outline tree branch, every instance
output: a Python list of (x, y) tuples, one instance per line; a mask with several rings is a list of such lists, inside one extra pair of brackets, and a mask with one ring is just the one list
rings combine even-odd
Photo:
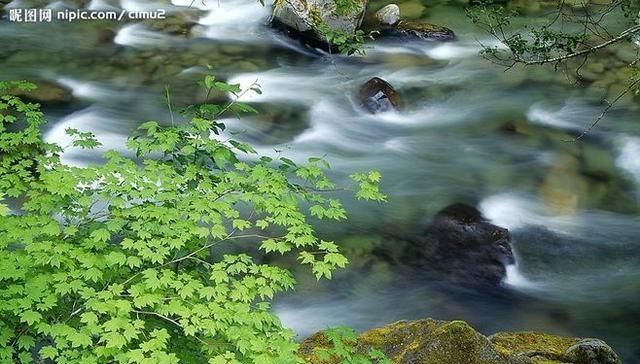
[(561, 62), (565, 60), (585, 55), (606, 47), (625, 39), (626, 38), (640, 32), (640, 25), (636, 25), (623, 31), (617, 36), (605, 42), (599, 44), (580, 51), (560, 56), (534, 61), (527, 60), (520, 58), (516, 58), (516, 62), (522, 63), (526, 65), (542, 65), (544, 64)]

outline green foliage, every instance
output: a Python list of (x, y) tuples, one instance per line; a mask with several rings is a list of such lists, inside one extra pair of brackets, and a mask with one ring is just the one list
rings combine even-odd
[[(617, 0), (607, 4), (597, 4), (586, 2), (578, 7), (585, 8), (581, 11), (576, 10), (577, 5), (572, 6), (560, 1), (553, 16), (549, 16), (547, 20), (532, 26), (525, 25), (523, 31), (511, 27), (513, 18), (518, 15), (517, 11), (505, 8), (498, 0), (476, 0), (467, 10), (467, 16), (472, 22), (485, 30), (508, 48), (508, 54), (495, 47), (484, 47), (483, 53), (493, 59), (507, 64), (522, 63), (529, 64), (558, 63), (576, 57), (584, 57), (618, 41), (628, 40), (628, 36), (640, 33), (640, 29), (637, 29), (637, 16), (640, 6), (637, 2), (629, 0)], [(612, 21), (617, 26), (625, 26), (629, 28), (619, 34), (613, 30), (609, 30)], [(576, 27), (577, 23), (583, 27)]]
[(356, 30), (354, 34), (350, 34), (340, 29), (335, 29), (331, 28), (324, 22), (318, 18), (315, 21), (316, 27), (328, 44), (336, 48), (340, 53), (348, 55), (359, 54), (364, 54), (365, 50), (364, 44), (366, 39), (374, 39), (378, 32), (374, 31), (366, 33), (360, 29)]
[(348, 15), (357, 12), (359, 8), (359, 5), (358, 0), (335, 0), (335, 11), (337, 15), (342, 16)]
[[(319, 279), (348, 264), (336, 243), (319, 239), (310, 223), (312, 219), (343, 221), (347, 217), (340, 201), (326, 194), (336, 186), (322, 171), (329, 164), (321, 158), (311, 158), (304, 165), (285, 158), (260, 157), (250, 145), (220, 137), (226, 126), (216, 120), (223, 114), (255, 112), (251, 106), (234, 101), (222, 105), (204, 104), (187, 109), (186, 122), (166, 127), (155, 121), (144, 122), (126, 144), (138, 156), (132, 159), (112, 150), (104, 154), (104, 163), (87, 167), (67, 166), (58, 159), (63, 147), (43, 142), (40, 129), (45, 121), (38, 107), (6, 94), (14, 88), (33, 89), (33, 84), (0, 82), (0, 195), (9, 198), (0, 208), (0, 363), (26, 363), (300, 363), (293, 333), (283, 328), (270, 309), (273, 296), (293, 288), (296, 281), (287, 269), (254, 261), (253, 254), (295, 254)], [(352, 176), (359, 188), (355, 195), (360, 199), (383, 201), (385, 197), (378, 190), (379, 173), (371, 172)], [(209, 76), (202, 83), (208, 92), (224, 92), (238, 96), (246, 92), (259, 92), (258, 84), (245, 91)], [(75, 138), (71, 146), (90, 149), (100, 144), (93, 134), (70, 129), (66, 132)], [(348, 350), (338, 354), (355, 363), (354, 354)]]
[(338, 327), (323, 331), (331, 347), (329, 348), (320, 348), (316, 353), (319, 359), (325, 362), (332, 362), (344, 364), (366, 364), (370, 363), (385, 364), (393, 363), (388, 359), (384, 353), (377, 349), (373, 348), (369, 349), (365, 354), (361, 353), (357, 346), (357, 335), (353, 330), (347, 327)]
[[(599, 3), (588, 1), (575, 3), (562, 1), (558, 2), (555, 11), (548, 13), (535, 26), (524, 26), (524, 30), (512, 27), (512, 19), (518, 13), (506, 9), (500, 0), (474, 0), (467, 10), (467, 15), (472, 22), (483, 29), (506, 48), (494, 46), (483, 46), (481, 53), (492, 61), (504, 65), (508, 69), (517, 65), (553, 65), (556, 71), (562, 69), (565, 74), (575, 73), (576, 84), (581, 84), (584, 79), (581, 70), (590, 60), (591, 56), (605, 49), (616, 47), (618, 43), (632, 42), (640, 46), (640, 3), (636, 0), (617, 0)], [(580, 139), (592, 130), (610, 109), (625, 95), (640, 95), (640, 56), (636, 55), (630, 60), (614, 65), (612, 73), (616, 73), (615, 68), (620, 68), (620, 72), (630, 75), (624, 81), (624, 89), (610, 99), (603, 100), (607, 106), (603, 111), (576, 139)]]

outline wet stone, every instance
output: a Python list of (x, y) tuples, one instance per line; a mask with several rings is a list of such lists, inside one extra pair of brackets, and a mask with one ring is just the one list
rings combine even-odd
[(390, 111), (398, 108), (400, 103), (400, 98), (398, 92), (386, 81), (378, 77), (374, 77), (365, 83), (360, 89), (358, 95), (358, 100), (360, 104), (364, 109), (373, 114)]
[(394, 4), (389, 4), (376, 12), (375, 15), (376, 19), (380, 24), (385, 25), (392, 26), (398, 23), (400, 19), (400, 9), (398, 5)]
[(410, 40), (441, 41), (450, 41), (456, 39), (455, 33), (450, 29), (446, 27), (438, 25), (426, 23), (419, 23), (402, 20), (395, 26), (382, 28), (380, 31), (381, 36), (388, 37), (395, 37)]

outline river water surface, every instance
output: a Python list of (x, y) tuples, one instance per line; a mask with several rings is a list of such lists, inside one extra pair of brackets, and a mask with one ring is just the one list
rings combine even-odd
[[(66, 145), (65, 127), (94, 131), (107, 148), (123, 149), (124, 138), (139, 124), (151, 118), (168, 123), (171, 119), (165, 96), (168, 88), (174, 108), (201, 100), (196, 84), (210, 64), (217, 76), (246, 86), (257, 80), (264, 93), (242, 96), (262, 113), (243, 120), (227, 119), (226, 123), (265, 154), (283, 154), (303, 162), (309, 156), (326, 156), (338, 180), (353, 171), (380, 170), (389, 202), (383, 205), (346, 201), (351, 221), (343, 226), (320, 226), (321, 234), (343, 242), (354, 265), (328, 285), (301, 274), (299, 291), (278, 301), (277, 309), (285, 324), (303, 336), (328, 326), (349, 325), (361, 330), (396, 320), (428, 317), (466, 320), (487, 335), (500, 330), (540, 330), (559, 334), (602, 337), (631, 363), (640, 363), (640, 124), (638, 120), (638, 99), (621, 103), (601, 121), (600, 126), (579, 143), (567, 142), (587, 126), (602, 109), (600, 101), (616, 87), (575, 87), (562, 72), (548, 68), (506, 69), (479, 57), (480, 43), (493, 44), (486, 34), (470, 25), (462, 8), (451, 5), (429, 5), (421, 17), (456, 30), (459, 40), (451, 43), (374, 42), (367, 45), (366, 55), (348, 58), (317, 54), (266, 27), (269, 9), (252, 0), (196, 0), (193, 5), (202, 11), (190, 14), (198, 24), (189, 38), (155, 29), (150, 23), (83, 22), (40, 24), (19, 24), (0, 19), (0, 80), (21, 78), (52, 81), (72, 89), (75, 102), (47, 106), (47, 140)], [(453, 290), (426, 276), (400, 273), (392, 266), (368, 253), (385, 244), (386, 236), (413, 236), (439, 210), (455, 201), (475, 205), (495, 224), (511, 229), (518, 264), (509, 268), (503, 288), (494, 292)], [(375, 75), (384, 78), (400, 91), (404, 100), (401, 111), (371, 116), (359, 110), (353, 97), (357, 87)], [(150, 0), (90, 1), (89, 8), (166, 9), (171, 15), (182, 11), (189, 1), (155, 2)], [(81, 164), (99, 160), (99, 153), (66, 153), (67, 162)], [(628, 47), (602, 58), (623, 57), (634, 49)], [(606, 64), (597, 79), (615, 78)], [(16, 0), (9, 7), (29, 7), (32, 2)], [(63, 2), (48, 2), (52, 8), (64, 6)]]

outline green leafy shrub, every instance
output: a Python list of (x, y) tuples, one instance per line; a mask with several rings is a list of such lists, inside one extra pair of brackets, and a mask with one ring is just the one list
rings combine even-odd
[(322, 362), (329, 362), (347, 364), (365, 364), (369, 363), (388, 364), (392, 363), (381, 350), (371, 348), (367, 353), (362, 353), (358, 350), (357, 343), (357, 335), (353, 329), (346, 327), (339, 327), (330, 329), (324, 331), (324, 335), (330, 344), (330, 348), (321, 348), (315, 353)]
[[(0, 363), (42, 363), (300, 363), (293, 335), (270, 310), (272, 297), (295, 286), (294, 276), (284, 268), (259, 263), (250, 255), (259, 249), (264, 254), (296, 254), (301, 264), (308, 265), (317, 278), (331, 278), (331, 272), (348, 264), (335, 242), (320, 240), (310, 222), (314, 218), (341, 221), (347, 217), (340, 201), (329, 195), (337, 186), (322, 172), (327, 163), (321, 158), (311, 158), (302, 166), (284, 157), (275, 159), (258, 155), (250, 145), (221, 137), (225, 125), (217, 121), (222, 114), (256, 112), (248, 105), (235, 101), (222, 105), (204, 104), (188, 109), (188, 122), (164, 127), (155, 121), (144, 122), (126, 146), (137, 154), (134, 159), (114, 151), (105, 152), (103, 163), (86, 167), (69, 166), (60, 162), (63, 147), (43, 142), (40, 129), (45, 121), (38, 107), (9, 94), (14, 88), (30, 89), (34, 86), (23, 82), (0, 82), (0, 198), (5, 200), (0, 211)], [(359, 199), (381, 201), (385, 199), (378, 189), (379, 173), (354, 174)], [(256, 84), (244, 91), (209, 76), (202, 83), (208, 92), (221, 91), (238, 96), (245, 92), (260, 92)], [(96, 148), (100, 143), (92, 134), (69, 129), (75, 148)], [(241, 253), (222, 253), (230, 247)]]

